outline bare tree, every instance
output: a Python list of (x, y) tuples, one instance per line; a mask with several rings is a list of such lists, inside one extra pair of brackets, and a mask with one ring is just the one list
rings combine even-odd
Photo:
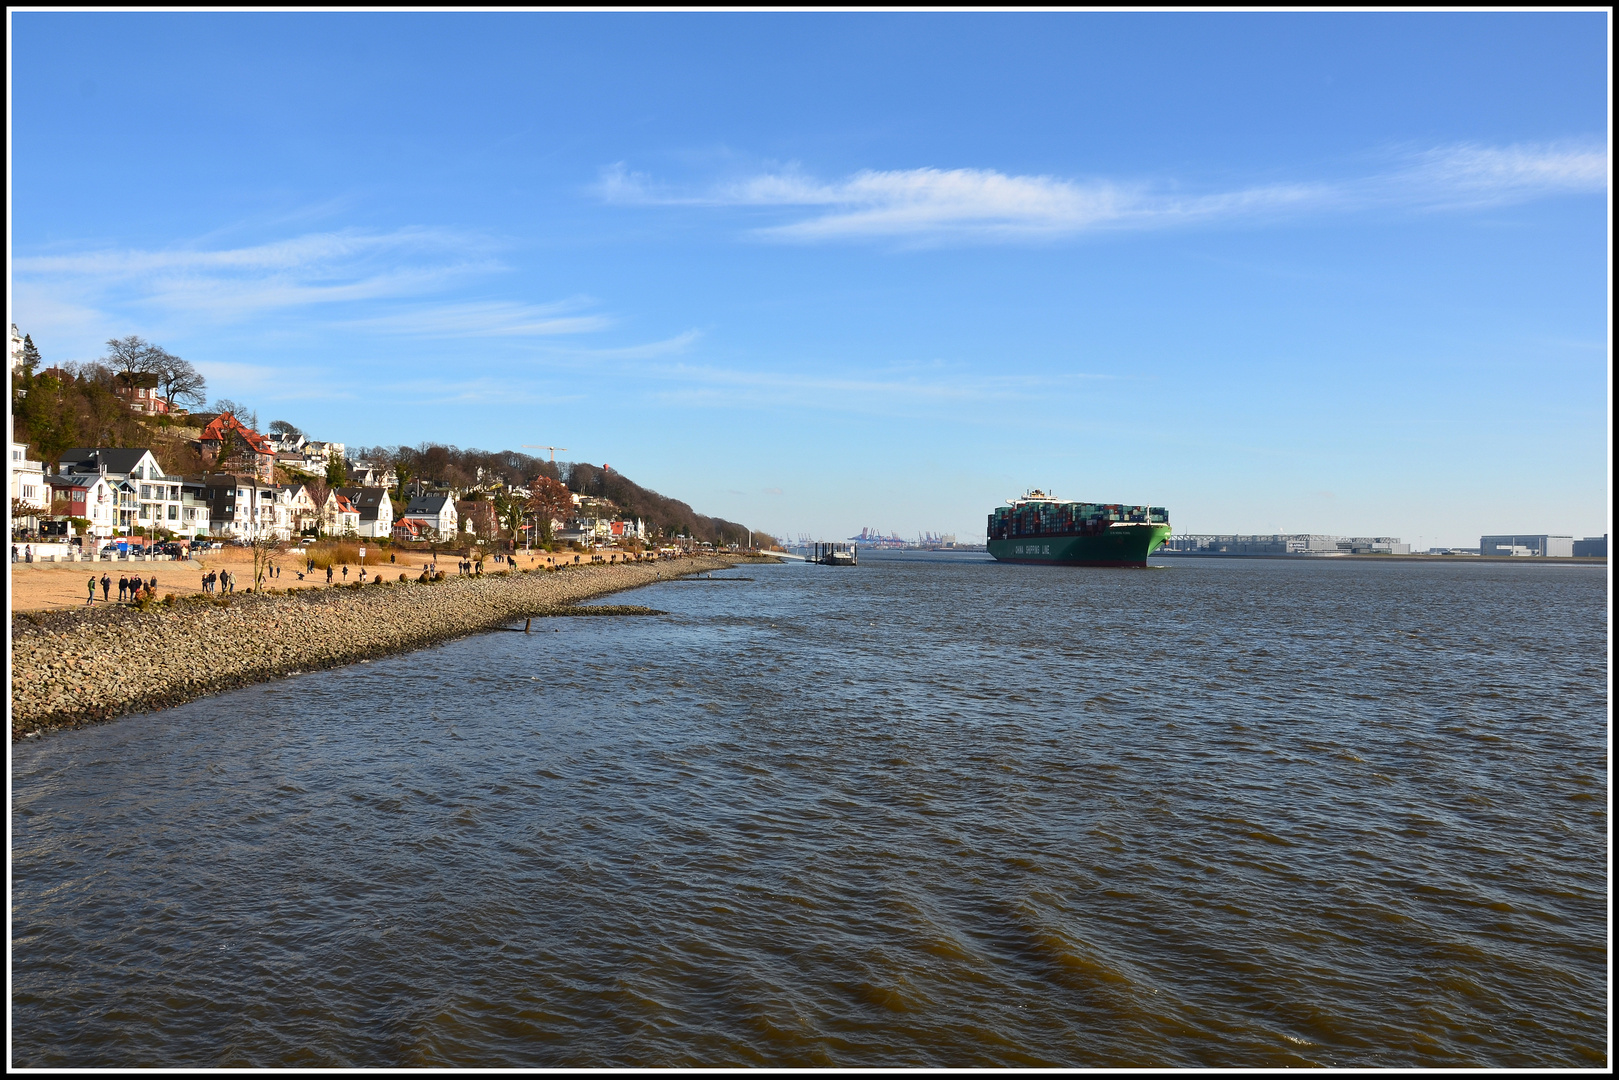
[(277, 559), (288, 547), (287, 542), (278, 538), (270, 537), (263, 537), (252, 542), (254, 587), (255, 591), (262, 591), (263, 583)]
[(231, 413), (241, 423), (253, 431), (258, 431), (258, 418), (255, 410), (246, 405), (227, 398), (222, 398), (215, 401), (212, 406), (213, 411), (217, 413)]
[(172, 411), (177, 401), (200, 406), (206, 401), (206, 380), (191, 363), (157, 346), (150, 346), (148, 359), (157, 374), (163, 397)]
[(158, 374), (157, 353), (163, 352), (137, 336), (131, 335), (121, 339), (111, 339), (107, 340), (108, 354), (102, 360), (118, 372), (130, 377), (143, 374)]

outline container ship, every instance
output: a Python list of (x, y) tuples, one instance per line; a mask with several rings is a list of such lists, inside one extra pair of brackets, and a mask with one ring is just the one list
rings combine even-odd
[(998, 561), (1088, 566), (1145, 566), (1148, 555), (1164, 543), (1171, 533), (1166, 508), (1156, 507), (1060, 501), (1038, 489), (995, 509), (988, 517), (987, 551)]

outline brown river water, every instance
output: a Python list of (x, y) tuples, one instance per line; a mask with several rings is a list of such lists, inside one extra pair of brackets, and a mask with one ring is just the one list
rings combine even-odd
[(301, 676), (12, 746), (12, 1063), (19, 1066), (1028, 1066), (1603, 1066), (1607, 1064), (1608, 729), (1606, 567), (1172, 559), (1146, 570), (1025, 567), (940, 555), (865, 558), (859, 567), (755, 566), (606, 599), (667, 609), (667, 617), (540, 619), (540, 634), (492, 633), (377, 662)]

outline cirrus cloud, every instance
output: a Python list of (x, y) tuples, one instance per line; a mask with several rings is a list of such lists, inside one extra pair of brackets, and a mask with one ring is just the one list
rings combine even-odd
[(1382, 171), (1343, 179), (1260, 184), (1224, 191), (1186, 192), (1178, 185), (1100, 179), (1082, 180), (1046, 175), (1014, 175), (983, 168), (863, 170), (838, 181), (821, 181), (793, 168), (756, 174), (693, 193), (675, 192), (620, 164), (605, 169), (595, 191), (613, 203), (811, 210), (809, 215), (752, 230), (767, 239), (806, 242), (846, 239), (903, 238), (915, 240), (1042, 240), (1104, 230), (1142, 229), (1387, 207), (1426, 209), (1495, 205), (1560, 194), (1605, 191), (1608, 177), (1607, 149), (1587, 142), (1496, 147), (1461, 144), (1401, 155)]

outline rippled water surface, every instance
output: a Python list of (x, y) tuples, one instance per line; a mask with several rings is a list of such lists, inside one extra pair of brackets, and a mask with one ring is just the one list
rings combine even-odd
[(624, 598), (671, 611), (668, 617), (541, 620), (544, 634), (497, 633), (13, 745), (12, 1045), (15, 1065), (1606, 1065), (1607, 639), (1605, 567), (1179, 561), (1138, 571), (1009, 566), (960, 557), (866, 559), (860, 567), (752, 566), (722, 575), (753, 580), (663, 583)]

